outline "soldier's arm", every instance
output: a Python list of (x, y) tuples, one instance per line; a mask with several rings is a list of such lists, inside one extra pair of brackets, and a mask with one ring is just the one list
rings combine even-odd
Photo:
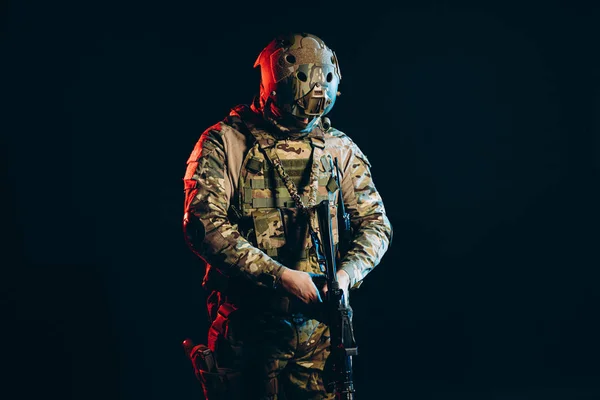
[(273, 288), (278, 284), (285, 267), (248, 242), (232, 224), (228, 217), (232, 184), (228, 180), (226, 157), (222, 136), (218, 125), (203, 133), (190, 157), (184, 179), (185, 191), (185, 199), (184, 230), (187, 243), (195, 253), (213, 267), (228, 276), (242, 276), (261, 286)]
[(342, 191), (346, 209), (350, 215), (353, 234), (350, 248), (340, 264), (340, 269), (348, 273), (350, 280), (350, 287), (358, 287), (364, 278), (380, 261), (389, 246), (392, 236), (392, 226), (386, 214), (383, 202), (374, 184), (370, 170), (371, 165), (366, 157), (355, 144), (351, 143), (349, 155), (343, 166), (342, 181)]

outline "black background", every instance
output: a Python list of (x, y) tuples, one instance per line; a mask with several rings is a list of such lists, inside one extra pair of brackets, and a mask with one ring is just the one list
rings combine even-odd
[(16, 1), (2, 4), (2, 130), (0, 168), (3, 206), (1, 210), (2, 336), (3, 389), (21, 392), (5, 398), (140, 399), (198, 399), (202, 393), (179, 343), (187, 336), (203, 342), (206, 331), (200, 264), (184, 245), (181, 233), (182, 181), (187, 157), (202, 130), (223, 118), (234, 105), (249, 102), (258, 89), (259, 72), (251, 67), (261, 49), (280, 31), (306, 31), (320, 36), (338, 55), (343, 76), (338, 101), (330, 116), (334, 125), (351, 136), (371, 160), (373, 175), (395, 229), (393, 246), (353, 299), (357, 339), (362, 353), (356, 359), (356, 385), (360, 398), (423, 399), (600, 399), (600, 329), (598, 309), (599, 181), (599, 12), (592, 2), (451, 2), (433, 1), (359, 4), (322, 2), (232, 2), (168, 1)]

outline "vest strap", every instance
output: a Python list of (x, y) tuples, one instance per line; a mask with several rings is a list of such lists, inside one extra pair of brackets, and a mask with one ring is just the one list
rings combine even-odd
[[(293, 208), (297, 206), (294, 200), (290, 197), (277, 197), (276, 199), (270, 198), (251, 198), (248, 202), (252, 208)], [(329, 199), (327, 195), (318, 195), (317, 198), (317, 202)], [(308, 201), (307, 196), (301, 196), (304, 202)], [(250, 192), (252, 191), (249, 189), (247, 190)]]

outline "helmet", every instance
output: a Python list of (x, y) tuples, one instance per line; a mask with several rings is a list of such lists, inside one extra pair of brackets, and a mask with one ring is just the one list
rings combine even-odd
[(310, 131), (318, 119), (326, 114), (332, 109), (338, 94), (338, 87), (341, 77), (338, 61), (334, 52), (318, 37), (307, 33), (292, 33), (277, 37), (266, 46), (259, 55), (253, 67), (261, 67), (260, 105), (265, 116), (283, 130), (305, 132)]

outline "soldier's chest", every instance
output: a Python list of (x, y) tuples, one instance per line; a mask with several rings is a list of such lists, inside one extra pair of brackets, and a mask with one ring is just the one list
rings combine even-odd
[[(245, 157), (240, 175), (239, 189), (239, 201), (241, 214), (253, 222), (246, 231), (246, 238), (269, 255), (291, 267), (303, 270), (318, 268), (315, 259), (308, 260), (312, 245), (308, 233), (309, 220), (300, 213), (292, 192), (296, 192), (306, 207), (311, 207), (326, 199), (332, 203), (330, 209), (334, 223), (337, 210), (335, 201), (338, 191), (333, 174), (333, 161), (330, 154), (325, 151), (325, 146), (319, 147), (319, 143), (308, 141), (277, 141), (268, 148), (253, 146)], [(337, 224), (331, 228), (337, 242)], [(290, 192), (290, 180), (293, 184)], [(312, 221), (314, 227), (317, 221)]]
[[(288, 208), (297, 206), (293, 200), (286, 185), (285, 180), (272, 164), (273, 152), (279, 160), (286, 174), (297, 189), (303, 200), (308, 203), (308, 189), (310, 185), (315, 183), (320, 187), (325, 187), (331, 176), (330, 168), (331, 162), (330, 157), (322, 151), (316, 151), (310, 141), (301, 141), (284, 140), (276, 142), (268, 152), (256, 145), (251, 148), (245, 157), (240, 174), (239, 191), (239, 200), (244, 214), (249, 215), (257, 209), (266, 208)], [(328, 197), (326, 191), (320, 190), (317, 202)], [(316, 155), (318, 159), (312, 159)], [(317, 164), (313, 168), (313, 162)]]

